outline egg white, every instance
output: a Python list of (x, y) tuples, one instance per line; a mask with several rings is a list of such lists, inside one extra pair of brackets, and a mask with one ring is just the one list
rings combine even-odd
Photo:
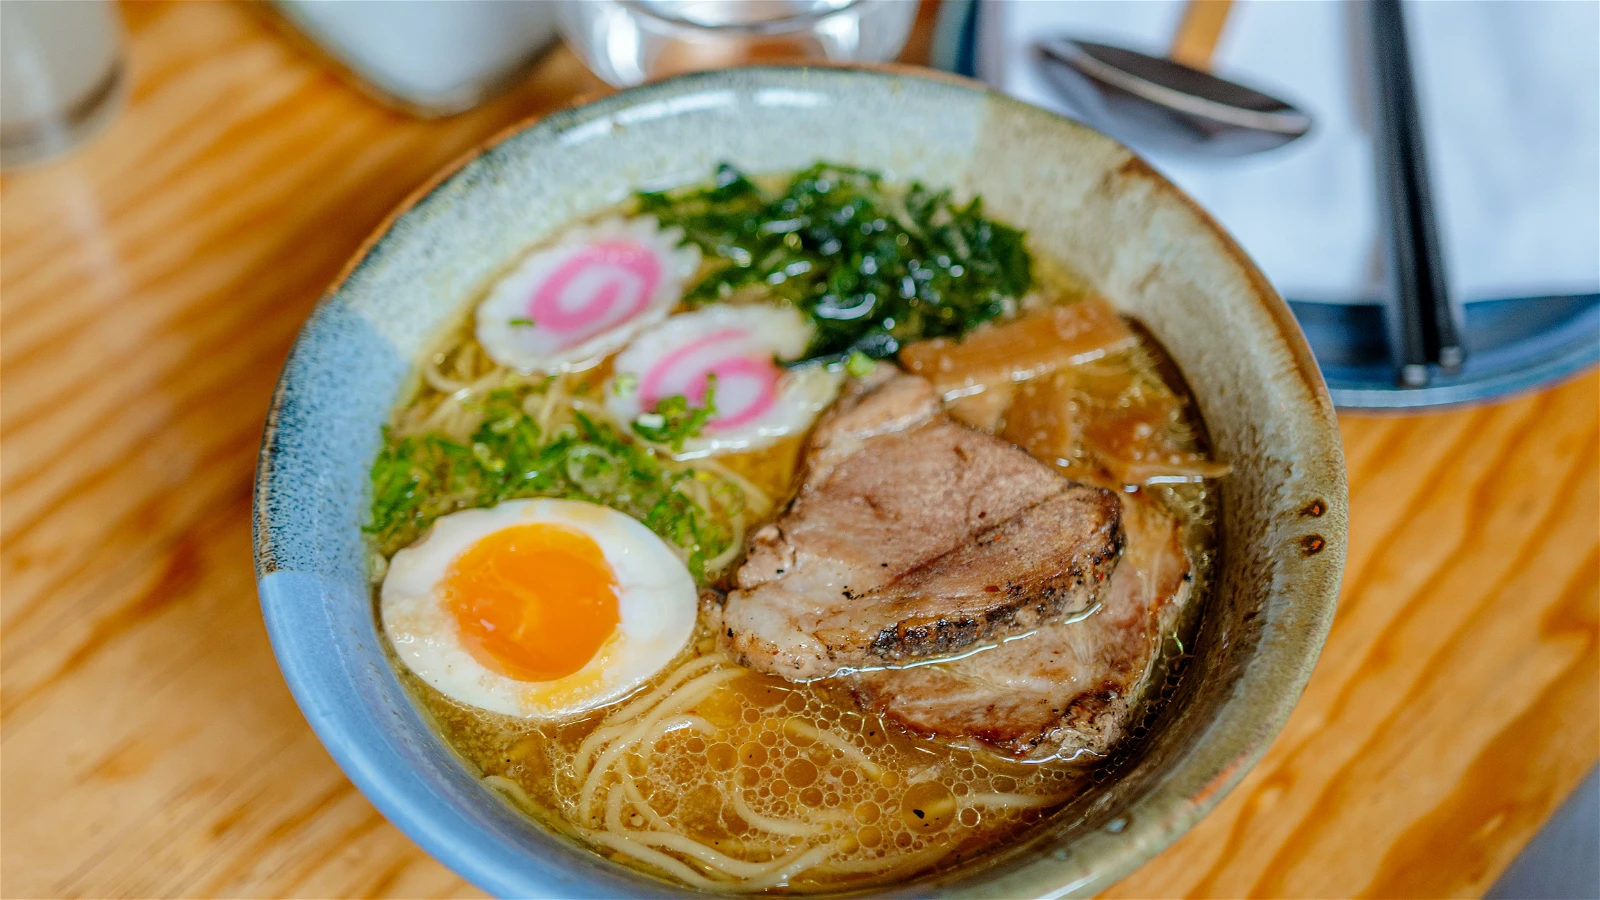
[[(427, 537), (393, 555), (381, 589), (380, 610), (383, 628), (403, 663), (432, 687), (460, 703), (502, 714), (535, 719), (562, 717), (595, 708), (628, 694), (666, 666), (680, 653), (692, 635), (697, 615), (697, 588), (685, 565), (662, 540), (641, 523), (610, 508), (580, 501), (549, 499), (507, 501), (492, 508), (460, 511), (437, 519)], [(442, 585), (453, 562), (480, 540), (503, 529), (533, 523), (548, 523), (577, 529), (592, 538), (615, 574), (620, 618), (617, 629), (585, 667), (566, 677), (546, 682), (519, 681), (484, 667), (462, 644), (458, 625), (443, 599)]]

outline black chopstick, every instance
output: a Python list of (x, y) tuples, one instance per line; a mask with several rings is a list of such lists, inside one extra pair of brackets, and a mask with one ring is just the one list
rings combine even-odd
[(1424, 387), (1429, 379), (1429, 362), (1447, 371), (1459, 368), (1465, 357), (1458, 311), (1450, 299), (1443, 264), (1413, 72), (1400, 0), (1370, 0), (1371, 47), (1375, 77), (1376, 149), (1389, 236), (1389, 266), (1395, 295), (1390, 306), (1390, 343), (1400, 385), (1407, 387)]

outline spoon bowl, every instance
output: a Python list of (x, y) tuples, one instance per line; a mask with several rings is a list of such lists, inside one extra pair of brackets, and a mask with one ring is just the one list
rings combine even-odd
[(1311, 129), (1311, 117), (1283, 100), (1173, 61), (1114, 46), (1060, 37), (1042, 42), (1037, 47), (1043, 72), (1089, 124), (1130, 144), (1219, 156), (1240, 156), (1276, 148), (1306, 134)]

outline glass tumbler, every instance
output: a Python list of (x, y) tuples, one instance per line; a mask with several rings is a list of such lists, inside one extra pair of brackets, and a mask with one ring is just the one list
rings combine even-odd
[(561, 0), (557, 17), (564, 38), (594, 73), (615, 87), (627, 87), (672, 74), (756, 63), (816, 59), (849, 62), (882, 62), (892, 59), (904, 47), (917, 12), (917, 0)]
[(103, 127), (118, 107), (124, 85), (120, 22), (110, 0), (0, 0), (0, 166), (10, 167), (42, 161), (73, 148)]

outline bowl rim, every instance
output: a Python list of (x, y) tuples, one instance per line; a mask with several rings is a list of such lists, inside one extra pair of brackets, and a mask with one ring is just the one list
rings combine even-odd
[[(401, 219), (481, 156), (509, 140), (547, 122), (585, 110), (597, 116), (620, 110), (659, 92), (714, 85), (734, 74), (756, 72), (778, 77), (800, 77), (817, 70), (938, 83), (978, 95), (1019, 115), (1043, 117), (1091, 132), (1130, 153), (1125, 167), (1188, 209), (1245, 279), (1251, 298), (1266, 313), (1291, 364), (1282, 376), (1295, 375), (1313, 403), (1306, 417), (1314, 426), (1310, 439), (1330, 466), (1310, 478), (1328, 508), (1317, 529), (1326, 539), (1318, 570), (1330, 574), (1300, 592), (1302, 632), (1289, 640), (1274, 670), (1288, 679), (1257, 686), (1248, 728), (1221, 740), (1227, 758), (1214, 766), (1203, 788), (1184, 798), (1153, 788), (1135, 802), (1146, 809), (1128, 836), (1144, 832), (1141, 840), (1125, 840), (1108, 849), (1086, 877), (1052, 887), (1038, 896), (1088, 896), (1112, 885), (1167, 848), (1223, 800), (1265, 754), (1291, 715), (1318, 661), (1332, 622), (1344, 569), (1348, 497), (1341, 438), (1334, 409), (1319, 368), (1290, 308), (1234, 239), (1206, 210), (1127, 147), (1083, 124), (1001, 93), (974, 79), (913, 65), (814, 62), (803, 65), (759, 65), (684, 74), (622, 90), (600, 89), (579, 94), (564, 105), (514, 121), (453, 158), (405, 196), (364, 239), (319, 298), (307, 318), (308, 324), (333, 302), (352, 275), (365, 264)], [(462, 835), (434, 825), (407, 789), (405, 775), (383, 771), (321, 712), (308, 678), (291, 660), (287, 647), (294, 639), (282, 630), (264, 593), (265, 577), (276, 571), (264, 498), (273, 472), (271, 447), (292, 372), (287, 361), (272, 396), (262, 438), (253, 488), (253, 547), (262, 608), (276, 659), (296, 701), (315, 734), (349, 779), (393, 824), (437, 860), (474, 885), (502, 896), (518, 895), (525, 882), (498, 869)], [(308, 330), (303, 326), (287, 358), (292, 363)], [(679, 886), (652, 878), (649, 882), (666, 892), (681, 893)]]

